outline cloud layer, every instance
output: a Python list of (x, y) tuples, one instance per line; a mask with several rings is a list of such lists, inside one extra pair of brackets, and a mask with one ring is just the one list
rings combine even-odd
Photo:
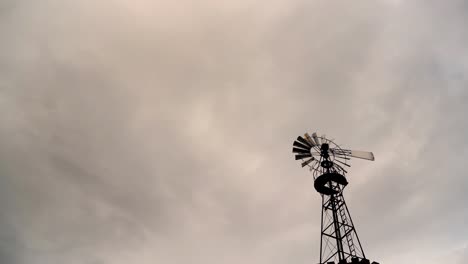
[(320, 198), (312, 189), (312, 177), (291, 158), (290, 145), (294, 138), (306, 131), (325, 133), (346, 147), (374, 151), (376, 162), (353, 161), (346, 196), (367, 256), (383, 263), (439, 263), (447, 260), (465, 262), (468, 230), (464, 224), (468, 211), (464, 205), (468, 183), (464, 170), (468, 147), (465, 137), (468, 126), (466, 116), (468, 51), (467, 6), (463, 1), (320, 1), (178, 1), (28, 1), (0, 2), (0, 112), (2, 116), (0, 126), (0, 263), (84, 263), (88, 264), (123, 263), (310, 263), (318, 260)]

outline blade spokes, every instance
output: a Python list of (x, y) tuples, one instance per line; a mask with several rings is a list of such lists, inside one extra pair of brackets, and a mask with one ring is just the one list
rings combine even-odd
[(320, 140), (317, 135), (315, 131), (312, 135), (313, 140), (316, 142), (316, 145), (321, 146), (321, 144)]
[(303, 168), (304, 167), (307, 166), (309, 164), (316, 159), (313, 157), (310, 159), (305, 161), (301, 164)]
[(306, 158), (311, 157), (313, 156), (309, 153), (310, 154), (299, 154), (295, 156), (295, 160), (303, 159)]
[(307, 147), (312, 147), (312, 145), (305, 139), (299, 136), (297, 137), (297, 141), (303, 144), (309, 146)]
[(293, 144), (293, 146), (295, 146), (299, 148), (308, 149), (312, 148), (311, 147), (307, 145), (303, 144), (299, 143), (301, 142), (295, 141)]
[(299, 148), (294, 147), (292, 150), (293, 153), (300, 153), (305, 154), (310, 153), (310, 150)]

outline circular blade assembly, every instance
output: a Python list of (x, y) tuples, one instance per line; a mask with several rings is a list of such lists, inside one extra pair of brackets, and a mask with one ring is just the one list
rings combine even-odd
[(295, 160), (301, 160), (301, 167), (309, 167), (310, 171), (312, 171), (315, 178), (327, 172), (334, 172), (344, 174), (348, 172), (343, 168), (351, 166), (347, 162), (351, 153), (341, 149), (338, 145), (331, 140), (326, 138), (325, 135), (319, 137), (316, 133), (312, 133), (312, 137), (306, 132), (303, 137), (299, 136), (294, 142), (292, 151), (295, 155)]

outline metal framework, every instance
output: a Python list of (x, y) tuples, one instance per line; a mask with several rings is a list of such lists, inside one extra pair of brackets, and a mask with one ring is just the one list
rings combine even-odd
[(337, 191), (337, 194), (329, 195), (322, 195), (321, 231), (320, 258), (320, 263), (322, 264), (332, 261), (351, 260), (352, 258), (365, 259), (365, 255), (360, 241), (344, 198), (341, 186), (337, 183), (329, 182), (330, 187)]
[(308, 166), (314, 177), (314, 187), (320, 194), (322, 198), (321, 223), (320, 264), (331, 263), (370, 263), (366, 257), (344, 198), (343, 191), (348, 182), (345, 176), (347, 172), (344, 168), (350, 166), (347, 161), (352, 157), (370, 160), (374, 160), (374, 156), (371, 152), (357, 151), (342, 149), (331, 140), (327, 139), (324, 135), (319, 138), (315, 132), (311, 136), (306, 133), (303, 137), (298, 137), (293, 146), (293, 151), (296, 155), (296, 160), (303, 159), (302, 167)]

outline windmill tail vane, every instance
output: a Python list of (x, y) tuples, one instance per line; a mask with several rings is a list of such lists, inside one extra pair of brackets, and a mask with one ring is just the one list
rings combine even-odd
[[(371, 264), (365, 255), (343, 195), (344, 188), (348, 185), (348, 181), (345, 176), (349, 167), (351, 158), (356, 158), (373, 161), (375, 160), (373, 152), (355, 150), (343, 149), (332, 140), (328, 139), (325, 135), (319, 136), (315, 132), (310, 135), (306, 132), (303, 136), (299, 136), (293, 143), (293, 147), (292, 151), (295, 155), (295, 160), (301, 160), (301, 167), (308, 167), (312, 173), (314, 178), (314, 188), (322, 196), (321, 227), (320, 256), (320, 264), (343, 264), (352, 263)], [(375, 260), (372, 264), (379, 264)]]

